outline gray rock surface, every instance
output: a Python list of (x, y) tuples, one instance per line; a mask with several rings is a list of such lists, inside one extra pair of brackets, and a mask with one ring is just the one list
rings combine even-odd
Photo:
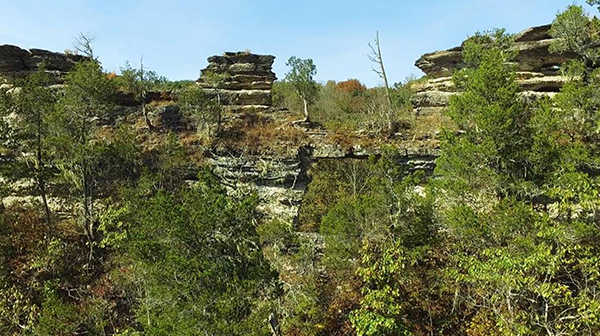
[(201, 71), (202, 75), (198, 81), (199, 84), (204, 87), (209, 94), (216, 94), (215, 90), (206, 80), (206, 76), (211, 73), (220, 74), (225, 76), (225, 81), (219, 85), (218, 89), (224, 103), (237, 110), (241, 110), (249, 108), (265, 110), (270, 108), (272, 104), (271, 92), (273, 83), (276, 79), (275, 73), (271, 70), (275, 57), (270, 55), (258, 55), (245, 52), (227, 52), (220, 56), (212, 56), (208, 58), (209, 65)]
[(31, 73), (36, 71), (41, 64), (45, 64), (46, 71), (52, 75), (56, 83), (60, 83), (64, 80), (64, 76), (79, 62), (87, 58), (83, 56), (68, 54), (58, 53), (40, 49), (32, 49), (28, 50), (12, 45), (0, 45), (0, 82), (11, 82), (19, 78), (23, 78)]
[[(231, 187), (231, 192), (244, 191), (254, 191), (258, 196), (260, 201), (258, 209), (262, 214), (264, 219), (275, 219), (290, 223), (296, 223), (301, 203), (310, 183), (309, 172), (313, 163), (322, 160), (366, 160), (372, 155), (378, 156), (382, 148), (375, 147), (366, 149), (358, 145), (345, 148), (325, 141), (321, 134), (316, 134), (304, 143), (298, 144), (296, 153), (286, 157), (262, 156), (258, 155), (241, 157), (225, 156), (218, 156), (208, 159), (208, 163), (219, 178)], [(405, 153), (397, 164), (406, 166), (408, 171), (422, 170), (429, 174), (433, 172), (435, 165), (435, 160), (439, 155), (439, 149), (414, 146), (401, 149)]]
[[(513, 48), (516, 52), (515, 62), (517, 67), (519, 81), (524, 96), (537, 99), (546, 96), (551, 96), (560, 90), (568, 79), (560, 75), (560, 66), (565, 62), (573, 58), (572, 54), (561, 54), (551, 53), (549, 48), (553, 41), (549, 33), (551, 25), (545, 25), (529, 28), (517, 34)], [(427, 81), (416, 84), (412, 87), (416, 92), (411, 101), (415, 110), (419, 114), (442, 113), (447, 106), (450, 97), (457, 92), (451, 76), (454, 72), (467, 66), (462, 57), (463, 47), (459, 46), (448, 50), (429, 53), (422, 56), (415, 64), (419, 68), (428, 76)]]

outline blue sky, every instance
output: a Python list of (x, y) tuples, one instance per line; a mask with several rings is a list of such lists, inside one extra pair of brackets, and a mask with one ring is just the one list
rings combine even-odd
[(285, 61), (292, 55), (314, 59), (318, 69), (318, 80), (358, 78), (369, 86), (381, 84), (379, 78), (371, 70), (371, 65), (367, 59), (368, 45), (379, 29), (384, 59), (391, 83), (401, 81), (411, 74), (423, 74), (412, 64), (424, 53), (456, 46), (475, 31), (506, 27), (509, 32), (516, 32), (531, 26), (550, 23), (558, 12), (574, 1), (568, 0), (352, 0), (271, 0), (121, 1), (114, 0), (94, 1), (77, 0), (35, 1), (0, 0), (0, 44), (14, 44), (26, 48), (40, 48), (59, 51), (71, 48), (74, 37), (80, 32), (91, 32), (97, 36), (95, 49), (107, 71), (118, 71), (127, 59), (135, 66), (143, 55), (145, 65), (170, 79), (197, 79), (200, 69), (206, 66), (208, 56), (228, 51), (249, 50), (278, 56), (274, 68), (279, 78), (283, 78), (286, 71)]

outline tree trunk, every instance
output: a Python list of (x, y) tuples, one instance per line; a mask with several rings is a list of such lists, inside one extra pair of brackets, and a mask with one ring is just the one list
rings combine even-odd
[(45, 221), (47, 225), (51, 225), (51, 215), (50, 210), (48, 204), (46, 192), (45, 187), (45, 183), (43, 179), (44, 178), (39, 178), (38, 181), (38, 185), (41, 197), (45, 215)]
[(83, 218), (84, 222), (83, 226), (87, 236), (91, 239), (93, 239), (93, 235), (90, 229), (91, 225), (90, 224), (90, 219), (91, 213), (90, 215), (89, 194), (89, 181), (87, 173), (87, 164), (84, 158), (84, 165), (83, 170), (84, 170), (82, 178), (83, 178), (83, 196), (82, 194), (83, 200)]
[(46, 193), (44, 173), (44, 166), (42, 150), (42, 124), (41, 115), (38, 114), (37, 127), (37, 146), (36, 150), (37, 162), (37, 181), (38, 187), (42, 201), (43, 206), (45, 215), (45, 223), (50, 226), (51, 220), (50, 210), (48, 205)]
[(145, 98), (143, 98), (142, 101), (142, 111), (144, 118), (144, 120), (147, 126), (151, 131), (152, 129), (153, 131), (154, 127), (149, 118), (147, 113), (145, 101)]
[(91, 113), (86, 113), (86, 116), (82, 119), (82, 123), (80, 143), (82, 152), (80, 154), (82, 159), (81, 163), (82, 173), (82, 186), (83, 208), (83, 228), (88, 240), (89, 248), (89, 255), (88, 259), (90, 263), (93, 258), (93, 243), (94, 239), (92, 215), (90, 208), (90, 199), (91, 191), (89, 171), (89, 165), (85, 146), (88, 142), (88, 117)]
[(144, 69), (143, 62), (143, 55), (140, 60), (140, 70), (141, 98), (142, 111), (144, 118), (146, 124), (150, 131), (154, 129), (154, 127), (148, 117), (146, 107), (146, 101), (147, 89), (145, 81)]
[(303, 97), (304, 110), (304, 114), (305, 118), (304, 121), (306, 122), (310, 122), (309, 114), (308, 109), (308, 103), (306, 99), (304, 98)]
[(380, 46), (379, 34), (377, 31), (375, 42), (375, 46), (369, 45), (371, 48), (371, 53), (368, 58), (373, 62), (377, 64), (380, 69), (378, 70), (373, 69), (383, 80), (384, 82), (386, 98), (387, 119), (387, 124), (389, 132), (393, 132), (393, 114), (391, 98), (389, 83), (385, 69)]

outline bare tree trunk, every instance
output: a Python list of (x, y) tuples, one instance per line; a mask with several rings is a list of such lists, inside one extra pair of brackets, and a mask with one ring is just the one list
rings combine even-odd
[(146, 124), (150, 131), (154, 129), (154, 127), (149, 118), (147, 113), (146, 106), (147, 87), (146, 86), (144, 72), (143, 59), (143, 55), (140, 60), (140, 79), (141, 91), (140, 95), (141, 95), (140, 99), (142, 107), (142, 111), (144, 118)]
[(310, 122), (309, 114), (308, 109), (308, 102), (303, 96), (304, 113), (305, 118), (304, 121), (306, 122)]
[(392, 107), (390, 90), (389, 83), (385, 69), (381, 51), (380, 44), (379, 34), (377, 31), (375, 42), (374, 40), (375, 45), (369, 44), (370, 49), (371, 47), (371, 52), (368, 56), (371, 61), (377, 65), (379, 69), (373, 68), (373, 71), (379, 75), (383, 79), (385, 88), (386, 99), (387, 119), (388, 129), (391, 133), (393, 130), (393, 112)]
[(45, 215), (45, 221), (47, 225), (51, 225), (51, 215), (47, 199), (45, 184), (43, 178), (39, 178), (38, 181), (38, 185), (41, 197)]
[(144, 118), (144, 120), (147, 126), (151, 131), (152, 129), (153, 131), (154, 127), (150, 120), (148, 116), (146, 107), (145, 98), (142, 98), (142, 104), (141, 102), (142, 107), (142, 111)]
[(50, 225), (51, 219), (50, 211), (47, 200), (45, 184), (44, 170), (44, 166), (42, 148), (42, 129), (41, 131), (42, 125), (41, 115), (38, 114), (37, 127), (37, 146), (36, 150), (37, 162), (37, 181), (38, 187), (42, 201), (43, 206), (45, 215), (45, 221), (47, 225)]
[(88, 117), (89, 113), (87, 113), (83, 118), (82, 123), (80, 143), (83, 151), (80, 155), (82, 156), (82, 186), (83, 208), (83, 227), (89, 243), (89, 254), (88, 259), (90, 263), (93, 258), (93, 245), (94, 239), (93, 224), (90, 202), (91, 188), (90, 184), (89, 167), (88, 159), (87, 159), (85, 151), (85, 146), (87, 142), (88, 122), (89, 121)]

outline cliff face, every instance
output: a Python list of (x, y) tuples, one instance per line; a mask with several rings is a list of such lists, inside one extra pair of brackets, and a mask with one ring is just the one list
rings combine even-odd
[[(209, 72), (224, 75), (224, 81), (219, 84), (218, 89), (224, 103), (233, 106), (233, 113), (227, 115), (223, 133), (238, 134), (232, 123), (238, 122), (244, 124), (244, 117), (262, 117), (272, 121), (272, 136), (268, 135), (261, 140), (280, 147), (277, 154), (264, 149), (249, 151), (245, 144), (235, 150), (226, 146), (207, 155), (206, 162), (229, 188), (232, 193), (251, 190), (257, 194), (260, 200), (259, 210), (265, 219), (276, 219), (290, 223), (295, 222), (304, 196), (310, 184), (310, 167), (319, 160), (365, 160), (371, 155), (378, 155), (387, 142), (373, 139), (369, 140), (363, 134), (344, 134), (344, 139), (336, 139), (333, 133), (320, 128), (306, 127), (290, 122), (289, 112), (271, 109), (271, 88), (277, 76), (271, 71), (275, 56), (240, 53), (227, 53), (222, 56), (209, 57), (209, 65), (197, 83), (214, 95), (216, 90), (204, 79)], [(36, 49), (27, 50), (13, 46), (0, 46), (0, 77), (7, 82), (24, 77), (37, 70), (43, 61), (46, 65), (46, 69), (60, 83), (76, 63), (85, 59), (81, 56), (69, 55)], [(410, 142), (402, 142), (394, 145), (402, 149), (405, 155), (399, 164), (407, 165), (412, 170), (424, 170), (431, 173), (434, 167), (434, 161), (438, 154), (438, 149), (430, 144), (414, 144)], [(170, 116), (168, 121), (172, 121), (172, 127), (163, 120), (159, 124), (176, 132), (185, 133), (178, 110), (169, 105), (157, 110), (161, 117)], [(138, 103), (124, 93), (117, 102), (116, 118), (135, 113)], [(31, 200), (29, 188), (15, 187), (15, 194), (1, 201), (7, 204)], [(149, 97), (150, 101), (173, 100), (175, 96), (167, 94), (166, 98), (154, 92)], [(51, 199), (51, 205), (58, 210), (63, 206), (60, 199)], [(114, 118), (102, 122), (105, 127), (112, 127)], [(297, 135), (289, 139), (281, 135), (292, 131)]]
[[(382, 149), (378, 146), (363, 148), (357, 146), (345, 148), (333, 142), (328, 141), (325, 134), (316, 134), (307, 130), (307, 137), (299, 144), (290, 144), (290, 154), (283, 156), (261, 155), (252, 155), (236, 157), (228, 156), (214, 156), (207, 161), (212, 166), (216, 175), (229, 186), (236, 186), (230, 191), (245, 190), (252, 190), (258, 195), (260, 203), (258, 210), (262, 215), (264, 219), (274, 219), (289, 223), (295, 223), (298, 218), (299, 210), (305, 194), (310, 186), (310, 170), (313, 164), (322, 160), (366, 160), (372, 155), (378, 156)], [(435, 160), (439, 154), (439, 149), (407, 145), (400, 148), (404, 154), (398, 163), (407, 167), (410, 172), (421, 170), (431, 175), (435, 166)]]
[[(550, 96), (559, 91), (567, 79), (560, 75), (560, 65), (566, 61), (573, 58), (573, 55), (550, 53), (549, 48), (553, 41), (549, 33), (551, 25), (545, 25), (524, 30), (515, 36), (515, 42), (513, 48), (517, 55), (514, 61), (517, 66), (518, 81), (521, 85), (523, 95), (534, 97), (545, 96)], [(428, 76), (427, 82), (415, 86), (416, 93), (412, 99), (415, 110), (418, 114), (438, 113), (443, 111), (447, 106), (450, 97), (456, 93), (451, 77), (453, 72), (466, 66), (462, 58), (462, 46), (451, 49), (425, 54), (414, 64)]]
[(76, 63), (86, 59), (84, 56), (59, 53), (40, 49), (34, 49), (26, 50), (16, 46), (10, 45), (0, 45), (0, 82), (9, 82), (19, 78), (23, 78), (36, 71), (41, 64), (45, 64), (46, 70), (59, 83), (63, 81), (64, 77), (73, 67)]
[[(224, 104), (229, 105), (236, 110), (253, 109), (265, 110), (271, 107), (271, 93), (273, 82), (277, 79), (272, 69), (275, 57), (270, 55), (258, 55), (245, 52), (227, 52), (220, 56), (213, 56), (208, 58), (209, 66), (202, 70), (202, 75), (198, 81), (199, 84), (204, 87), (207, 92), (215, 94), (218, 89)], [(214, 74), (221, 75), (222, 80), (218, 83), (211, 83), (209, 74)]]

